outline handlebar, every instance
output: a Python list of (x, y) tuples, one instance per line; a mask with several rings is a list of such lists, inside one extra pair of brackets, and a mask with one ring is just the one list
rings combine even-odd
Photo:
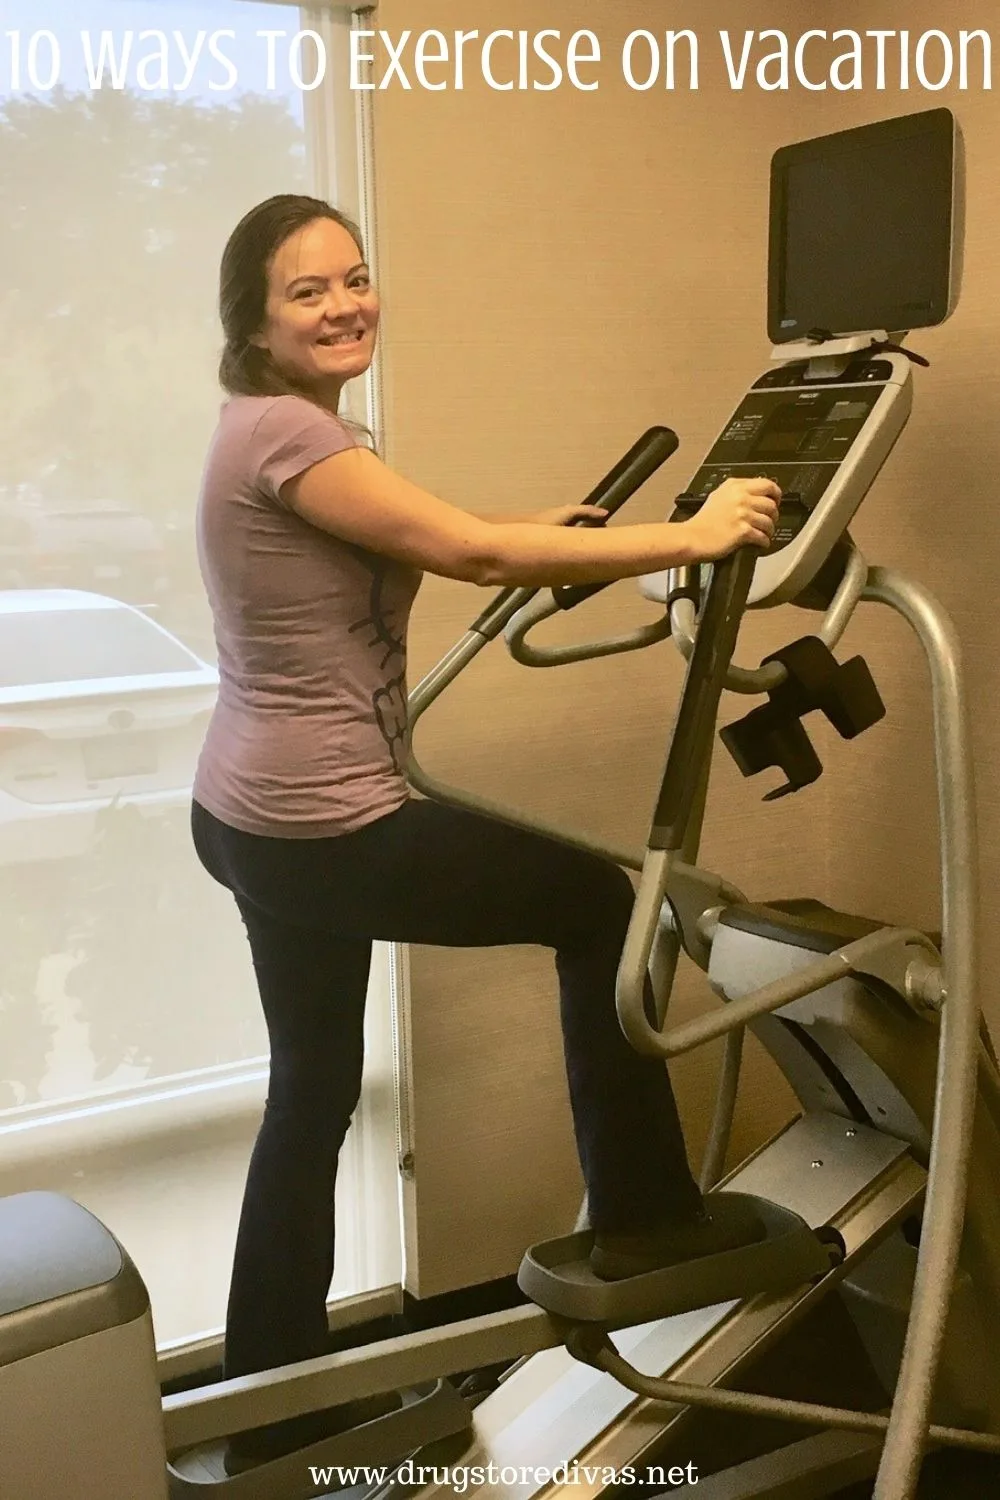
[[(680, 441), (671, 429), (656, 425), (647, 431), (605, 477), (583, 503), (602, 506), (610, 515), (615, 513), (677, 449)], [(604, 589), (608, 583), (560, 586), (550, 591), (560, 610), (567, 610)]]
[[(850, 549), (844, 573), (820, 625), (814, 632), (832, 651), (840, 642), (866, 587), (869, 571), (867, 561), (848, 539)], [(668, 591), (668, 610), (671, 620), (673, 641), (683, 656), (690, 661), (696, 637), (696, 595), (686, 586), (680, 570), (676, 570), (679, 584)], [(756, 668), (744, 668), (731, 663), (723, 685), (727, 691), (752, 696), (769, 692), (781, 686), (788, 676), (781, 662), (771, 662)]]
[(719, 705), (758, 558), (754, 547), (744, 546), (714, 566), (712, 579), (689, 665), (648, 843), (650, 848), (677, 851), (681, 846), (689, 812), (703, 764), (711, 754)]
[[(665, 426), (655, 426), (648, 429), (583, 500), (582, 504), (604, 508), (609, 516), (617, 512), (635, 492), (677, 449), (679, 440), (675, 432)], [(489, 640), (494, 639), (520, 610), (540, 591), (537, 587), (510, 586), (502, 588), (471, 625), (469, 629)], [(568, 586), (550, 591), (561, 609), (568, 609), (608, 585), (601, 584)], [(601, 518), (592, 523), (581, 520), (571, 523), (575, 525), (593, 524), (604, 525), (606, 518)]]

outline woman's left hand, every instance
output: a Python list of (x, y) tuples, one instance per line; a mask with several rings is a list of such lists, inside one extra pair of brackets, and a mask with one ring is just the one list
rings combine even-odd
[(525, 521), (534, 524), (564, 526), (577, 521), (598, 524), (607, 518), (608, 512), (600, 507), (592, 505), (566, 505), (548, 509), (526, 516)]

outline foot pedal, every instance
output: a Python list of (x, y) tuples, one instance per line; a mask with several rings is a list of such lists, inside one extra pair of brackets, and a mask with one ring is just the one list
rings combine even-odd
[(606, 1281), (594, 1275), (588, 1258), (595, 1239), (592, 1231), (580, 1232), (532, 1247), (523, 1258), (518, 1274), (518, 1285), (532, 1301), (550, 1313), (575, 1322), (590, 1322), (612, 1327), (626, 1327), (762, 1293), (781, 1293), (802, 1286), (826, 1273), (842, 1259), (842, 1246), (834, 1231), (814, 1231), (799, 1215), (766, 1199), (754, 1198), (753, 1203), (766, 1232), (764, 1239), (750, 1245), (700, 1257), (620, 1281)]
[[(285, 1500), (315, 1500), (318, 1489), (310, 1471), (393, 1465), (425, 1445), (472, 1430), (472, 1410), (446, 1379), (402, 1392), (402, 1407), (365, 1424), (229, 1477), (224, 1469), (225, 1438), (170, 1456), (167, 1467), (171, 1500), (209, 1499), (213, 1489), (227, 1500), (271, 1500), (278, 1494)], [(335, 1478), (328, 1484), (328, 1491), (345, 1487)]]

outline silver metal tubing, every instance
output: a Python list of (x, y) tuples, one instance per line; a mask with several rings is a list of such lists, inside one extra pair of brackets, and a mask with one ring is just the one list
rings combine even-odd
[(852, 966), (845, 948), (820, 959), (786, 978), (779, 979), (721, 1007), (659, 1035), (649, 1049), (666, 1058), (676, 1057), (729, 1033), (761, 1015), (769, 1013), (851, 974)]
[[(839, 643), (864, 592), (868, 576), (868, 565), (859, 551), (851, 543), (851, 553), (842, 579), (821, 624), (815, 633), (831, 651)], [(774, 662), (757, 668), (741, 668), (731, 663), (725, 682), (726, 690), (746, 695), (756, 695), (772, 691), (785, 681), (787, 671), (780, 663)], [(689, 599), (678, 599), (671, 608), (671, 633), (674, 644), (688, 660), (693, 650), (696, 630), (695, 607)]]
[[(672, 991), (682, 944), (682, 932), (674, 911), (661, 903), (660, 914), (648, 961), (648, 971), (654, 1000), (656, 1029), (662, 1031)], [(675, 853), (670, 869), (685, 872), (695, 864), (701, 839), (712, 769), (712, 753), (708, 752), (697, 792), (692, 800), (681, 849)], [(740, 900), (742, 895), (733, 887), (726, 887), (731, 899)], [(695, 952), (695, 962), (701, 961)]]
[(681, 947), (680, 933), (673, 926), (665, 928), (661, 922), (652, 947), (648, 970), (656, 1007), (657, 1027), (662, 1026), (675, 978)]
[[(621, 1027), (630, 1044), (641, 1054), (664, 1057), (661, 1033), (649, 1023), (645, 1013), (645, 981), (654, 947), (659, 933), (661, 909), (675, 855), (672, 851), (647, 850), (631, 919), (624, 944), (616, 982), (616, 1004)], [(659, 1006), (661, 999), (664, 1020), (669, 994), (657, 997)]]
[(963, 1230), (976, 1094), (979, 1023), (977, 940), (978, 874), (973, 762), (960, 645), (952, 622), (929, 592), (889, 570), (872, 569), (864, 597), (887, 605), (905, 618), (919, 639), (930, 667), (942, 860), (942, 950), (944, 990), (927, 1195), (912, 1300), (903, 1356), (873, 1500), (910, 1500), (916, 1487)]
[[(775, 689), (786, 680), (787, 672), (781, 663), (775, 662), (762, 667), (751, 669), (743, 668), (730, 664), (724, 686), (726, 690), (747, 695), (757, 695)], [(696, 631), (696, 617), (694, 605), (689, 599), (676, 600), (671, 609), (671, 630), (673, 642), (686, 659), (690, 659), (694, 646)]]
[[(811, 1426), (866, 1433), (880, 1433), (891, 1427), (891, 1418), (879, 1413), (868, 1413), (828, 1406), (642, 1375), (608, 1344), (586, 1354), (578, 1353), (575, 1339), (570, 1339), (571, 1350), (577, 1357), (609, 1374), (627, 1388), (641, 1395), (658, 1401), (795, 1422)], [(928, 1436), (937, 1444), (1000, 1455), (1000, 1435), (934, 1424), (928, 1428)]]
[(469, 630), (460, 639), (421, 680), (408, 696), (408, 717), (411, 728), (430, 705), (489, 642), (489, 638), (476, 630)]
[(745, 1028), (741, 1027), (727, 1034), (712, 1119), (701, 1166), (699, 1186), (703, 1193), (707, 1192), (719, 1182), (723, 1175), (735, 1112), (745, 1036)]
[(536, 1306), (526, 1306), (425, 1330), (416, 1337), (408, 1333), (373, 1344), (167, 1396), (163, 1402), (166, 1447), (169, 1452), (271, 1422), (324, 1409), (360, 1397), (398, 1390), (488, 1364), (503, 1363), (563, 1344), (565, 1329)]
[[(440, 781), (425, 770), (417, 759), (411, 745), (407, 765), (407, 776), (411, 785), (424, 796), (440, 802), (491, 817), (506, 824), (550, 837), (564, 844), (613, 861), (624, 868), (636, 870), (641, 868), (641, 856), (635, 851), (600, 843), (559, 827), (523, 816), (501, 804)], [(459, 674), (489, 642), (489, 638), (474, 630), (466, 633), (425, 676), (410, 693), (408, 699), (408, 715), (410, 734), (421, 716)]]
[(852, 543), (848, 562), (843, 578), (816, 634), (831, 651), (839, 643), (862, 596), (867, 582), (869, 567), (864, 557)]
[(648, 960), (649, 907), (657, 891), (661, 877), (653, 860), (664, 861), (670, 857), (658, 851), (650, 851), (643, 869), (631, 926), (625, 942), (616, 988), (619, 1019), (630, 1043), (643, 1053), (671, 1059), (728, 1033), (762, 1015), (767, 1014), (865, 968), (880, 952), (897, 948), (903, 940), (922, 940), (922, 935), (892, 928), (882, 928), (817, 959), (805, 967), (666, 1032), (658, 1032), (646, 1017), (643, 1004), (643, 967)]
[(555, 666), (643, 649), (668, 637), (671, 632), (671, 623), (666, 612), (654, 622), (641, 626), (626, 634), (595, 642), (541, 647), (529, 645), (526, 640), (527, 633), (542, 621), (563, 612), (550, 594), (543, 594), (522, 609), (507, 626), (505, 634), (506, 643), (512, 657), (520, 664), (531, 667)]

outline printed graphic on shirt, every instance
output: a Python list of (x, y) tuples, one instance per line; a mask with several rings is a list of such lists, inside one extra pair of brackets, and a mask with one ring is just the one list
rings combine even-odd
[(401, 773), (405, 772), (408, 749), (408, 736), (405, 644), (404, 625), (394, 630), (390, 617), (397, 611), (384, 605), (383, 594), (390, 563), (387, 559), (364, 549), (351, 547), (351, 551), (373, 575), (369, 593), (369, 614), (349, 625), (349, 633), (364, 630), (370, 631), (369, 647), (379, 654), (378, 668), (381, 673), (392, 672), (372, 696), (372, 707), (374, 720), (390, 752), (394, 768)]

